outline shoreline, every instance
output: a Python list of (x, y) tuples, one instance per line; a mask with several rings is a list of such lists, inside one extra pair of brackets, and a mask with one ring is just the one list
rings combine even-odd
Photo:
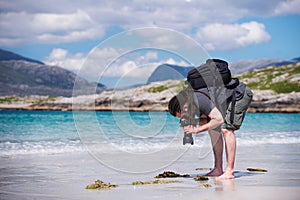
[[(53, 105), (46, 105), (48, 106), (42, 105), (43, 106), (37, 105), (22, 106), (16, 105), (4, 106), (0, 104), (0, 110), (10, 110), (31, 111), (86, 111), (107, 112), (115, 112), (113, 111), (120, 112), (168, 112), (167, 106), (163, 107), (164, 106), (160, 106), (156, 108), (142, 107), (143, 108), (136, 107), (132, 107), (126, 108), (122, 107), (118, 108), (114, 108), (101, 106), (91, 107), (93, 106), (75, 106), (75, 108), (72, 107), (72, 104), (63, 106)], [(300, 113), (300, 105), (298, 104), (295, 104), (284, 107), (275, 107), (277, 106), (271, 107), (259, 107), (250, 105), (250, 106), (247, 111), (249, 113)]]
[[(76, 110), (70, 109), (49, 109), (39, 108), (35, 109), (19, 108), (2, 108), (1, 106), (0, 111), (48, 111), (67, 112), (77, 111), (80, 112), (89, 112), (93, 111), (98, 112), (168, 112), (168, 110), (151, 110), (135, 109), (131, 109), (127, 110), (123, 109), (81, 109), (74, 109)], [(292, 109), (291, 110), (287, 109), (282, 110), (280, 109), (275, 109), (269, 108), (271, 109), (258, 109), (256, 110), (252, 109), (248, 109), (247, 113), (276, 113), (291, 114), (300, 113), (300, 111), (296, 111)]]
[[(67, 112), (77, 111), (80, 112), (89, 112), (93, 111), (98, 112), (168, 112), (168, 110), (156, 110), (138, 109), (108, 109), (110, 108), (104, 109), (94, 109), (90, 108), (76, 109), (53, 108), (54, 109), (48, 108), (33, 108), (35, 109), (29, 108), (8, 108), (0, 107), (0, 111), (48, 111)], [(300, 110), (296, 110), (293, 108), (278, 109), (274, 108), (258, 109), (253, 109), (251, 108), (247, 110), (247, 113), (283, 113), (289, 114), (300, 113)]]

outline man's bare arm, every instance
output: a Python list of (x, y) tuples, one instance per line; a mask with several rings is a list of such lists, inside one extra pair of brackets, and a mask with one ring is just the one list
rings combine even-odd
[(208, 116), (210, 117), (210, 121), (207, 123), (197, 127), (188, 126), (184, 127), (184, 131), (187, 133), (198, 133), (213, 129), (214, 129), (218, 127), (224, 123), (224, 121), (222, 115), (219, 110), (215, 107), (211, 111)]

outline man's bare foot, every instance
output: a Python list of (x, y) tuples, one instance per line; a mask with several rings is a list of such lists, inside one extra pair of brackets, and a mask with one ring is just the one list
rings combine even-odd
[(224, 170), (217, 168), (212, 169), (209, 173), (208, 173), (204, 176), (218, 176), (222, 175), (223, 171)]
[(226, 170), (223, 174), (215, 178), (219, 180), (226, 179), (234, 179), (234, 171), (232, 170)]

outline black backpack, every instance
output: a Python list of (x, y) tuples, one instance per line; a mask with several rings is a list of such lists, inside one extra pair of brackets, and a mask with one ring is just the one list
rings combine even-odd
[(195, 90), (197, 90), (201, 88), (212, 87), (221, 86), (225, 85), (226, 88), (232, 89), (236, 87), (239, 83), (237, 78), (232, 78), (230, 70), (228, 67), (228, 63), (226, 61), (218, 59), (208, 59), (206, 62), (198, 67), (193, 69), (189, 71), (187, 77), (187, 81), (191, 87)]
[[(230, 122), (232, 123), (234, 118), (234, 114), (236, 99), (236, 88), (239, 84), (238, 78), (232, 78), (230, 70), (226, 61), (218, 59), (208, 59), (205, 63), (196, 68), (193, 69), (188, 72), (187, 79), (188, 87), (197, 92), (203, 93), (203, 92), (197, 90), (204, 88), (215, 88), (212, 90), (217, 90), (216, 88), (220, 87), (224, 86), (229, 89), (233, 90), (231, 99), (232, 101), (230, 117)], [(211, 100), (215, 102), (217, 97), (211, 99), (209, 95), (204, 93), (205, 96), (206, 96)], [(215, 92), (215, 96), (216, 94), (218, 92)]]

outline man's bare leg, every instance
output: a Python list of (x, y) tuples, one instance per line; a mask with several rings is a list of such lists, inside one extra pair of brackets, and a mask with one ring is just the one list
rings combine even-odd
[(208, 132), (209, 132), (213, 149), (214, 157), (214, 168), (205, 176), (219, 176), (223, 174), (223, 161), (222, 163), (223, 157), (222, 159), (223, 153), (223, 141), (222, 134), (217, 131), (213, 130), (209, 130)]
[(223, 136), (225, 141), (226, 155), (227, 163), (225, 171), (222, 175), (217, 178), (219, 179), (229, 179), (234, 178), (234, 168), (236, 149), (236, 139), (233, 130), (223, 129), (222, 130)]

